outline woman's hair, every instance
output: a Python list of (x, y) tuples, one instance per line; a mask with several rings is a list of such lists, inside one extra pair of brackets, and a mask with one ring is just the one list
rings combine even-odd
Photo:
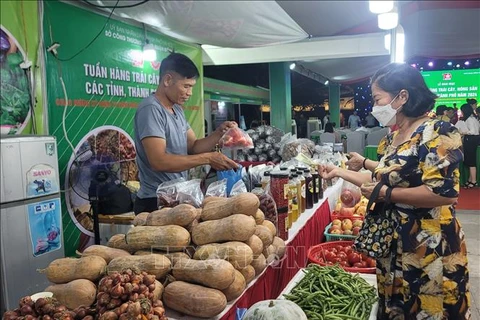
[(333, 124), (329, 122), (325, 124), (325, 127), (324, 132), (334, 133)]
[(473, 110), (471, 105), (467, 103), (468, 104), (463, 104), (460, 109), (463, 115), (463, 120), (464, 120), (468, 119), (472, 114), (473, 116)]
[(477, 103), (477, 100), (472, 98), (473, 99), (466, 99), (467, 104), (473, 105)]
[(433, 109), (437, 96), (429, 90), (420, 72), (408, 64), (396, 63), (390, 63), (377, 71), (371, 80), (371, 85), (375, 84), (381, 89), (389, 93), (390, 95), (395, 96), (403, 89), (407, 90), (409, 94), (409, 98), (400, 111), (408, 117), (414, 118), (422, 116)]

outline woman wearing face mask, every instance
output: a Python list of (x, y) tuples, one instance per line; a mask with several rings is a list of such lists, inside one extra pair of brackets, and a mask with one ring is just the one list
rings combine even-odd
[(469, 319), (471, 302), (464, 233), (455, 216), (455, 209), (459, 188), (459, 164), (462, 158), (460, 133), (449, 123), (428, 118), (426, 114), (433, 108), (436, 97), (427, 87), (420, 73), (407, 64), (389, 64), (378, 71), (371, 80), (372, 94), (375, 104), (372, 114), (385, 126), (398, 125), (398, 130), (387, 135), (378, 147), (379, 161), (363, 160), (363, 166), (371, 170), (374, 174), (351, 171), (332, 166), (321, 166), (321, 176), (325, 179), (339, 177), (361, 186), (362, 194), (369, 198), (378, 180), (385, 184), (380, 190), (379, 202), (384, 200), (388, 190), (393, 207), (388, 211), (389, 217), (400, 225), (394, 232), (390, 254), (386, 257), (377, 259), (377, 279), (379, 299), (378, 319)]

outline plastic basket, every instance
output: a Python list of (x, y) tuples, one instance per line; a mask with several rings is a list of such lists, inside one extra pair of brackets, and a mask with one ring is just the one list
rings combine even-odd
[(352, 241), (357, 238), (357, 235), (352, 235), (336, 234), (332, 234), (328, 233), (328, 231), (332, 225), (332, 223), (328, 224), (330, 225), (327, 225), (324, 231), (324, 235), (326, 239), (327, 242), (334, 241), (341, 241), (343, 240)]
[[(337, 245), (341, 245), (344, 246), (353, 244), (353, 241), (334, 241), (332, 242), (328, 242), (313, 246), (308, 250), (307, 255), (309, 262), (323, 266), (327, 266), (327, 264), (322, 262), (318, 261), (316, 257), (318, 253), (322, 252), (323, 250), (330, 249)], [(376, 274), (376, 268), (374, 267), (363, 268), (345, 267), (339, 266), (348, 272), (361, 273)]]
[(364, 216), (360, 216), (346, 215), (342, 215), (336, 214), (333, 210), (330, 215), (332, 221), (336, 219), (343, 220), (348, 218), (349, 219), (353, 221), (354, 220), (364, 220), (365, 218)]

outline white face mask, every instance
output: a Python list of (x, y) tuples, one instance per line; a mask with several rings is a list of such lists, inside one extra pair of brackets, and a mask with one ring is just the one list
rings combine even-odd
[(396, 122), (396, 115), (398, 111), (401, 107), (397, 109), (394, 109), (391, 104), (398, 96), (398, 94), (390, 103), (384, 106), (373, 106), (371, 114), (379, 121), (382, 126), (393, 126)]

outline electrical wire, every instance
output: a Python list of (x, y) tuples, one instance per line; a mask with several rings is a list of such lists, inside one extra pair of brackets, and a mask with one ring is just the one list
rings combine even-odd
[(57, 60), (64, 62), (70, 61), (83, 52), (93, 44), (99, 37), (102, 34), (111, 18), (115, 9), (116, 9), (120, 0), (117, 0), (115, 5), (110, 12), (102, 28), (98, 33), (88, 44), (75, 54), (69, 58), (67, 59), (62, 59), (55, 55), (54, 55)]
[(150, 1), (151, 0), (144, 0), (138, 3), (134, 4), (119, 6), (107, 6), (94, 4), (87, 0), (82, 0), (82, 1), (91, 6), (98, 8), (116, 8), (120, 9), (125, 8), (131, 8), (136, 7)]

